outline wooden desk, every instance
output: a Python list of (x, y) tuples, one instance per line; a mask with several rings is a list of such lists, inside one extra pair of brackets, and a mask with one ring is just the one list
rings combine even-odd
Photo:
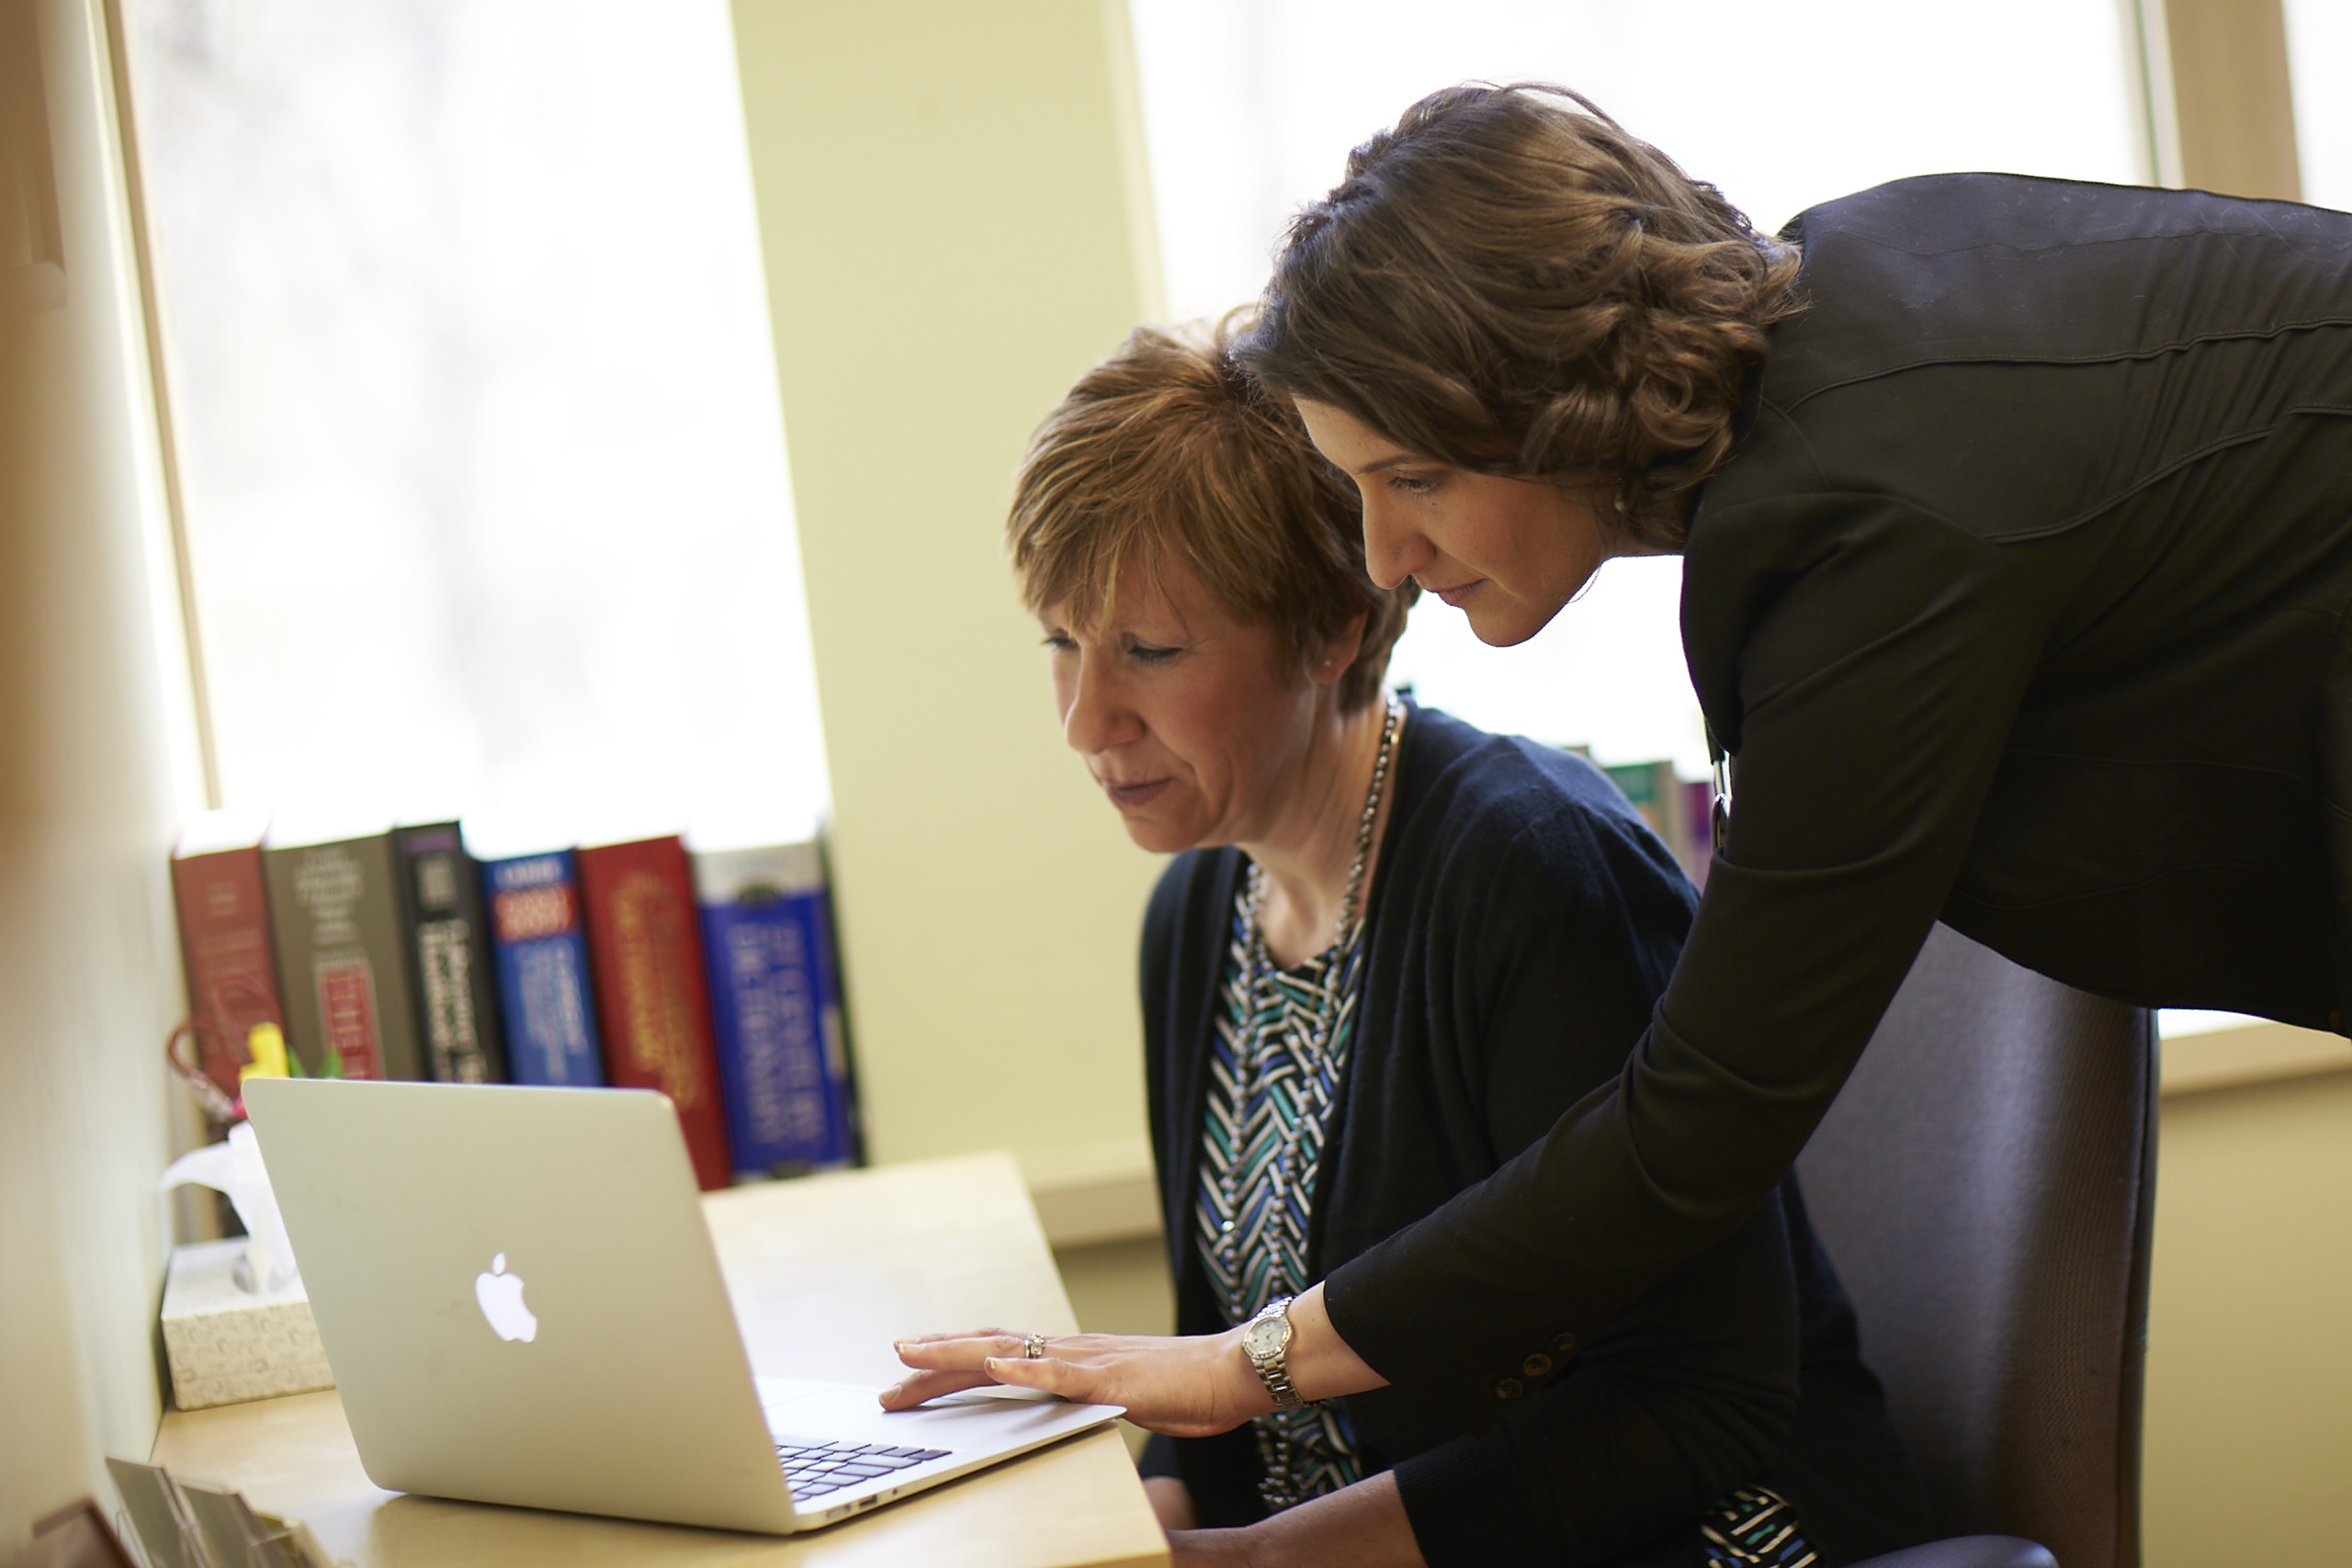
[[(1061, 1568), (1165, 1564), (1167, 1552), (1125, 1449), (1114, 1431), (1096, 1431), (808, 1536), (773, 1539), (450, 1502), (380, 1491), (361, 1470), (337, 1394), (326, 1392), (167, 1416), (152, 1457), (181, 1478), (234, 1485), (259, 1509), (306, 1519), (332, 1553), (362, 1568), (551, 1563), (756, 1564), (817, 1568)], [(1058, 1334), (1077, 1327), (1022, 1179), (1010, 1156), (993, 1155), (826, 1176), (708, 1194), (704, 1203), (752, 1361), (758, 1373), (883, 1385), (898, 1375), (890, 1340), (910, 1332), (995, 1325)]]

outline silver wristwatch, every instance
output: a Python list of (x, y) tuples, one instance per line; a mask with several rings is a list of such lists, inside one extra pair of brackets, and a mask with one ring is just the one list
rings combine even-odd
[(1283, 1297), (1271, 1301), (1246, 1324), (1242, 1336), (1242, 1348), (1272, 1396), (1276, 1408), (1286, 1410), (1302, 1408), (1306, 1404), (1290, 1382), (1285, 1354), (1295, 1333), (1287, 1313), (1293, 1298)]

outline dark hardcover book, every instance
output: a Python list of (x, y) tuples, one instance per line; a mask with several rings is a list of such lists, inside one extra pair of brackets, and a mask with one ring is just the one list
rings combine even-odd
[(472, 1084), (503, 1082), (505, 1072), (494, 967), (490, 950), (488, 924), (477, 867), (464, 846), (458, 823), (450, 822), (396, 829), (394, 839), (415, 993), (413, 999), (428, 1069), (436, 1081)]
[(232, 1100), (238, 1093), (239, 1069), (248, 1058), (246, 1042), (255, 1025), (285, 1023), (272, 951), (263, 870), (261, 821), (231, 821), (220, 812), (192, 824), (175, 851), (171, 870), (190, 1011), (201, 1068)]
[(856, 1156), (855, 1116), (822, 857), (815, 842), (695, 854), (692, 861), (701, 919), (720, 1076), (734, 1168), (739, 1179), (848, 1166)]
[(702, 948), (688, 862), (681, 839), (674, 836), (580, 850), (576, 859), (587, 924), (608, 1081), (616, 1086), (656, 1089), (668, 1096), (675, 1108), (699, 1183), (705, 1190), (730, 1185), (733, 1179), (714, 1045)]
[(391, 832), (332, 842), (266, 848), (264, 861), (277, 964), (281, 977), (288, 1043), (306, 1072), (357, 1078), (418, 1079), (427, 1076), (413, 1004), (413, 989)]
[(597, 1087), (604, 1081), (586, 938), (571, 852), (556, 852), (488, 862), (481, 866), (503, 1015), (507, 1066), (514, 1083), (561, 1087)]

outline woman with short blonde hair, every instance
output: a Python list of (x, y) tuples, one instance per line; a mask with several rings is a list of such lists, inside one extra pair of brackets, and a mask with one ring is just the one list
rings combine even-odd
[(1419, 589), (1408, 583), (1385, 591), (1374, 586), (1364, 570), (1360, 509), (1353, 487), (1314, 451), (1288, 401), (1257, 395), (1229, 354), (1243, 317), (1235, 316), (1204, 337), (1139, 328), (1115, 355), (1083, 376), (1035, 431), (1020, 473), (1007, 526), (1009, 552), (1023, 602), (1034, 612), (1059, 601), (1095, 613), (1113, 604), (1123, 566), (1151, 575), (1175, 559), (1187, 562), (1208, 590), (1238, 615), (1272, 627), (1304, 671), (1308, 654), (1360, 615), (1365, 623), (1357, 655), (1337, 687), (1342, 711), (1356, 712), (1374, 700)]

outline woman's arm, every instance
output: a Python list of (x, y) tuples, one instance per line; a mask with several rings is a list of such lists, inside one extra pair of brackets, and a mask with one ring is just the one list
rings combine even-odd
[(1171, 1568), (1426, 1568), (1392, 1473), (1383, 1472), (1242, 1529), (1173, 1532), (1170, 1536)]
[[(1241, 1347), (1241, 1328), (1213, 1335), (1170, 1337), (1079, 1335), (1050, 1337), (1038, 1359), (1024, 1356), (1024, 1336), (998, 1328), (928, 1336), (899, 1341), (894, 1348), (913, 1373), (882, 1393), (885, 1409), (903, 1409), (958, 1390), (992, 1383), (1024, 1385), (1083, 1402), (1123, 1404), (1134, 1424), (1175, 1437), (1204, 1437), (1224, 1432), (1273, 1408), (1271, 1396)], [(1295, 1336), (1287, 1357), (1293, 1386), (1308, 1401), (1383, 1387), (1383, 1382), (1330, 1328), (1319, 1283), (1295, 1300), (1290, 1310)]]
[(2054, 583), (2034, 574), (2030, 547), (1993, 545), (1881, 497), (1810, 498), (1748, 508), (1761, 517), (1714, 520), (1758, 559), (1801, 563), (1774, 577), (1743, 564), (1727, 576), (1755, 601), (1726, 608), (1696, 554), (1686, 567), (1686, 631), (1697, 666), (1705, 627), (1721, 622), (1744, 632), (1720, 661), (1738, 673), (1737, 793), (1732, 824), (1674, 978), (1622, 1079), (1574, 1107), (1537, 1144), (1428, 1217), (1332, 1272), (1325, 1290), (1333, 1328), (1373, 1369), (1478, 1428), (1507, 1413), (1507, 1382), (1524, 1359), (1564, 1339), (1588, 1340), (1632, 1299), (1739, 1224), (1778, 1183), (1835, 1097), (1950, 893), (2040, 655)]
[(1197, 1528), (1198, 1520), (1190, 1491), (1182, 1480), (1172, 1475), (1146, 1475), (1143, 1484), (1158, 1522), (1165, 1531), (1190, 1530)]
[[(1514, 1369), (1505, 1420), (1400, 1461), (1397, 1483), (1423, 1551), (1434, 1564), (1611, 1562), (1666, 1533), (1690, 1531), (1707, 1506), (1762, 1475), (1791, 1427), (1799, 1397), (1797, 1286), (1781, 1206), (1770, 1200), (1736, 1230), (1634, 1301), (1592, 1337), (1546, 1347)], [(1579, 805), (1528, 823), (1503, 843), (1455, 860), (1429, 943), (1430, 969), (1478, 978), (1432, 989), (1432, 1010), (1455, 1013), (1460, 1023), (1433, 1041), (1438, 1056), (1458, 1055), (1497, 1161), (1542, 1140), (1562, 1112), (1617, 1080), (1676, 964), (1697, 899), (1682, 872), (1603, 777), (1577, 764), (1562, 782)]]

